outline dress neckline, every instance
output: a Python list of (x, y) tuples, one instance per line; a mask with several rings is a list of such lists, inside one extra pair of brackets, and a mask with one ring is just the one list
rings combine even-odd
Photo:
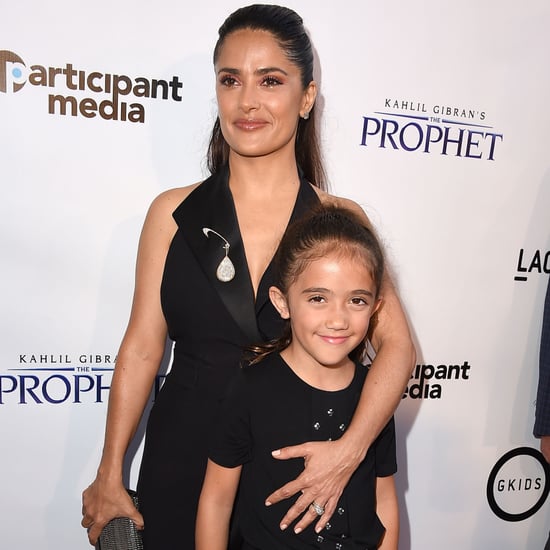
[[(229, 189), (229, 168), (227, 166), (205, 180), (192, 191), (174, 211), (173, 216), (179, 230), (213, 289), (217, 292), (229, 313), (243, 332), (248, 343), (263, 341), (258, 325), (257, 319), (262, 310), (269, 302), (268, 289), (277, 278), (273, 257), (262, 275), (255, 297), (249, 271), (233, 199)], [(318, 195), (299, 170), (300, 184), (288, 226), (319, 202)], [(235, 276), (230, 281), (224, 282), (217, 279), (216, 271), (225, 254), (222, 240), (206, 237), (203, 231), (205, 227), (215, 231), (230, 243), (229, 256), (235, 268)]]

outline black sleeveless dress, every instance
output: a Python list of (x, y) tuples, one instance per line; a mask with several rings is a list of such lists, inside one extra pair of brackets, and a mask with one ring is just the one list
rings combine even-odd
[[(232, 376), (239, 368), (243, 350), (247, 345), (276, 337), (280, 333), (282, 322), (269, 300), (268, 289), (275, 281), (274, 266), (270, 264), (261, 280), (255, 301), (233, 201), (228, 184), (228, 169), (207, 179), (192, 192), (172, 214), (179, 227), (167, 253), (161, 290), (162, 306), (171, 339), (175, 341), (172, 367), (150, 413), (138, 485), (140, 504), (145, 523), (144, 538), (145, 550), (192, 550), (194, 546), (194, 529), (197, 505), (206, 466), (208, 445), (213, 420), (223, 392)], [(301, 177), (299, 191), (290, 221), (296, 220), (320, 201), (310, 184)], [(207, 238), (203, 231), (205, 227), (217, 232), (230, 243), (229, 256), (235, 267), (235, 277), (229, 282), (220, 282), (216, 276), (216, 268), (225, 255), (224, 241), (211, 232)]]

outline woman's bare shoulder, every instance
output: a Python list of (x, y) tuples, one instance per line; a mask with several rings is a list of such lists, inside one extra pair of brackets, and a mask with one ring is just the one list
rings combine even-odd
[(151, 209), (160, 210), (170, 210), (170, 215), (176, 208), (182, 202), (189, 196), (191, 192), (199, 186), (202, 182), (198, 182), (187, 186), (169, 189), (159, 194), (153, 201), (151, 205)]
[(160, 193), (151, 203), (147, 216), (148, 218), (152, 218), (157, 220), (168, 219), (172, 220), (172, 214), (176, 209), (191, 193), (195, 189), (199, 186), (201, 182), (197, 182), (197, 183), (183, 187), (173, 188)]

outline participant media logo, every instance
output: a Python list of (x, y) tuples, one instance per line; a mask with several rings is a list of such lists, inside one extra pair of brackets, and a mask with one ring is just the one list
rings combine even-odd
[(60, 66), (48, 66), (36, 64), (27, 64), (17, 53), (7, 50), (0, 50), (0, 92), (9, 95), (20, 91), (24, 86), (30, 85), (47, 93), (46, 111), (52, 115), (78, 117), (138, 123), (144, 123), (146, 119), (145, 100), (165, 100), (182, 102), (183, 83), (176, 74), (169, 79), (150, 78), (141, 76), (136, 77), (94, 69), (77, 68), (71, 62)]
[(496, 462), (489, 475), (487, 485), (487, 497), (490, 508), (500, 519), (511, 522), (524, 520), (535, 514), (543, 505), (547, 498), (550, 491), (550, 469), (543, 456), (538, 450), (528, 447), (520, 447), (507, 452)]
[(14, 93), (20, 90), (24, 85), (26, 81), (27, 69), (24, 62), (19, 56), (12, 52), (3, 50), (0, 50), (0, 92), (5, 93)]
[(470, 377), (470, 372), (471, 366), (467, 360), (463, 362), (455, 364), (417, 364), (412, 374), (408, 385), (402, 398), (419, 399), (439, 399), (442, 397), (443, 385), (448, 381), (468, 381)]

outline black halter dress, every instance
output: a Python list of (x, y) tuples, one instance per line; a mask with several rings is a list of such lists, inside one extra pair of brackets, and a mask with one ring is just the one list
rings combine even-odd
[[(161, 290), (162, 306), (171, 339), (175, 342), (171, 370), (153, 406), (148, 420), (145, 444), (138, 484), (140, 506), (145, 522), (144, 538), (145, 550), (193, 549), (196, 510), (205, 470), (211, 426), (223, 392), (230, 379), (239, 368), (243, 350), (247, 345), (277, 337), (283, 324), (269, 300), (268, 289), (276, 280), (275, 268), (270, 264), (262, 277), (255, 300), (233, 201), (228, 184), (228, 169), (206, 179), (172, 213), (178, 227), (166, 258)], [(302, 176), (290, 222), (297, 219), (319, 202), (316, 192)], [(235, 277), (229, 282), (220, 282), (216, 276), (217, 267), (225, 255), (224, 241), (211, 232), (207, 238), (203, 231), (205, 227), (215, 231), (230, 243), (229, 256), (235, 267)]]

